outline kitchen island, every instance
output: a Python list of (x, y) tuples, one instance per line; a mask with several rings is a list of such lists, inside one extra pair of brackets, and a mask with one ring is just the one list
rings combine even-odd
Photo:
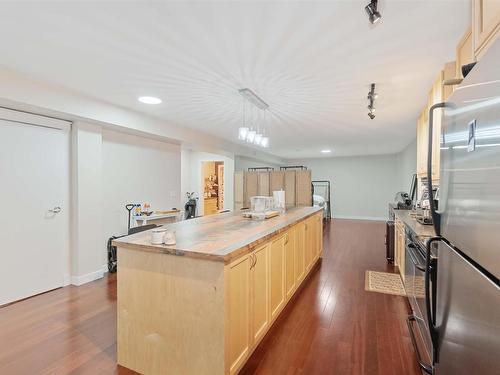
[(313, 269), (322, 253), (322, 209), (315, 207), (290, 208), (285, 214), (263, 221), (246, 220), (239, 212), (214, 215), (168, 225), (167, 229), (176, 231), (177, 244), (172, 246), (150, 244), (149, 230), (113, 241), (118, 248), (118, 307), (117, 348), (119, 364), (144, 374), (234, 374), (238, 372), (291, 298)]

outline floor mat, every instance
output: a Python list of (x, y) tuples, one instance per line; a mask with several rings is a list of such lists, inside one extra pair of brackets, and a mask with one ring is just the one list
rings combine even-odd
[(365, 274), (365, 290), (368, 291), (388, 294), (395, 295), (406, 296), (405, 290), (401, 279), (400, 275), (396, 273), (391, 273), (371, 271), (367, 270)]

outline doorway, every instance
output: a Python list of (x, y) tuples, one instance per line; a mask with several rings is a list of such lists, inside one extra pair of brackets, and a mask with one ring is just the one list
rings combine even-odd
[(202, 170), (203, 203), (203, 209), (204, 215), (212, 215), (224, 209), (224, 161), (203, 161), (201, 170)]
[(65, 273), (69, 268), (69, 140), (70, 123), (63, 121), (0, 108), (0, 187), (0, 195), (2, 199), (2, 215), (0, 215), (0, 285), (9, 286), (0, 288), (0, 306), (63, 286)]

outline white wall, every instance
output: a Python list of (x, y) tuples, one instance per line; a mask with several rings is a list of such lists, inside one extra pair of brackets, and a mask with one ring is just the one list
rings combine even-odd
[(129, 203), (150, 203), (153, 210), (165, 210), (173, 208), (179, 208), (181, 167), (180, 145), (167, 143), (112, 131), (104, 130), (102, 134), (102, 157), (104, 208), (105, 212), (104, 229), (104, 245), (111, 235), (121, 235), (127, 233), (127, 212), (124, 206)]
[(182, 148), (182, 175), (181, 179), (182, 183), (181, 191), (183, 206), (186, 200), (185, 193), (194, 191), (197, 198), (198, 196), (197, 211), (197, 215), (203, 215), (203, 204), (202, 163), (204, 161), (224, 161), (224, 180), (225, 184), (224, 197), (224, 209), (234, 210), (234, 173), (235, 167), (234, 160), (234, 156), (230, 155), (208, 153)]
[(103, 222), (102, 165), (102, 138), (100, 126), (79, 122), (72, 125), (72, 227), (71, 236), (72, 240), (71, 257), (71, 283), (78, 285), (103, 277), (103, 254), (105, 254), (105, 248), (102, 243), (103, 233)]
[(396, 154), (397, 162), (397, 180), (396, 191), (402, 191), (409, 192), (412, 176), (416, 173), (417, 155), (417, 145), (416, 140), (414, 140), (398, 154)]
[(345, 218), (379, 220), (385, 220), (387, 216), (388, 203), (393, 201), (397, 184), (397, 175), (396, 171), (397, 161), (396, 155), (363, 156), (359, 157), (340, 157), (309, 159), (295, 161), (290, 165), (304, 165), (312, 169), (312, 180), (330, 180), (332, 185), (331, 197), (332, 203), (332, 217), (337, 218)]
[(247, 168), (264, 167), (272, 167), (276, 169), (274, 170), (279, 170), (279, 167), (285, 165), (283, 164), (279, 164), (271, 162), (258, 160), (259, 159), (250, 158), (242, 156), (235, 156), (235, 171), (245, 171), (249, 169)]

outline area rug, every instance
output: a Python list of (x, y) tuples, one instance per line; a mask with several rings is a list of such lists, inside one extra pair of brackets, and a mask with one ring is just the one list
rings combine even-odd
[(365, 290), (368, 291), (388, 294), (395, 295), (406, 296), (405, 290), (401, 279), (400, 275), (396, 273), (391, 273), (371, 271), (367, 270), (365, 274)]

